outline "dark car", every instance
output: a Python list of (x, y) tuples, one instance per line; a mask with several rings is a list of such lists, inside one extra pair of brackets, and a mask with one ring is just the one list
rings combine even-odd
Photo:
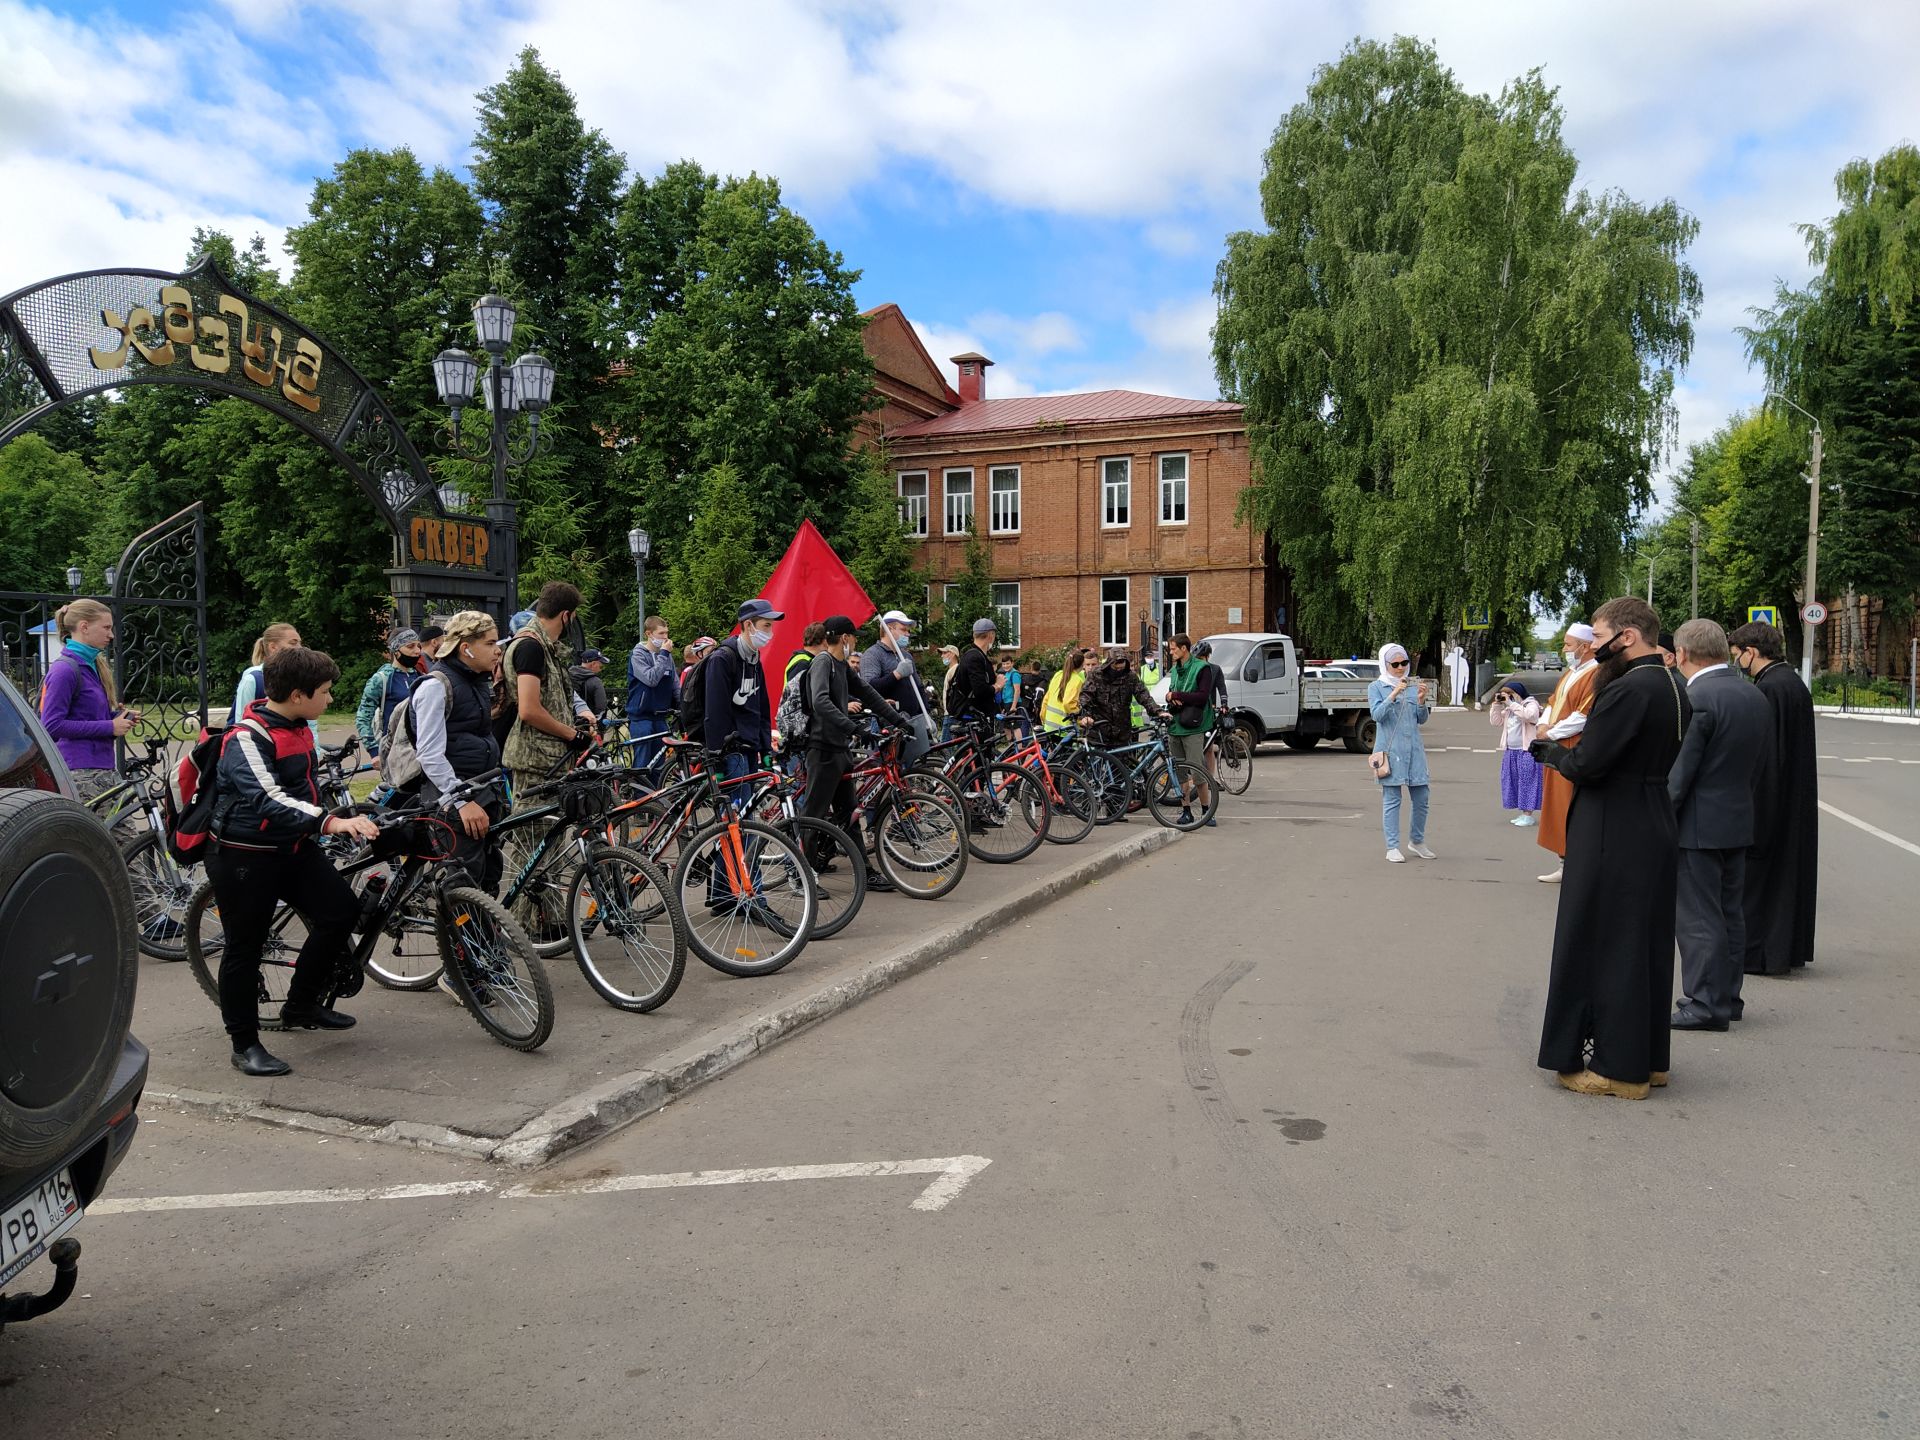
[(54, 1263), (54, 1283), (44, 1294), (0, 1295), (0, 1327), (37, 1317), (63, 1304), (76, 1285), (79, 1243), (68, 1236), (124, 1157), (137, 1127), (136, 1109), (148, 1075), (148, 1051), (129, 1034), (138, 970), (134, 899), (123, 859), (104, 822), (73, 798), (73, 783), (49, 736), (11, 683), (0, 675), (0, 1293), (45, 1255)]

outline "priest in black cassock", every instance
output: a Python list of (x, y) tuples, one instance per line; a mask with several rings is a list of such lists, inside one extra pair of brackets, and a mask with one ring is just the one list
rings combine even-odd
[(1534, 758), (1557, 768), (1574, 786), (1539, 1064), (1556, 1072), (1561, 1085), (1578, 1093), (1644, 1100), (1651, 1085), (1666, 1085), (1670, 1050), (1669, 1010), (1673, 983), (1678, 852), (1677, 822), (1666, 785), (1692, 712), (1683, 685), (1659, 654), (1659, 618), (1650, 605), (1631, 596), (1610, 600), (1592, 616), (1596, 657), (1601, 663), (1595, 702), (1577, 749), (1535, 742)]
[(1750, 675), (1772, 713), (1772, 747), (1763, 760), (1764, 778), (1757, 791), (1755, 841), (1747, 856), (1745, 972), (1778, 976), (1813, 962), (1817, 876), (1818, 804), (1814, 706), (1809, 690), (1785, 660), (1782, 634), (1772, 626), (1749, 622), (1729, 635), (1735, 666)]

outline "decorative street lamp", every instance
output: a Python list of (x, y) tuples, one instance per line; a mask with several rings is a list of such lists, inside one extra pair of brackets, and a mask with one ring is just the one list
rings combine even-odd
[[(506, 491), (507, 472), (529, 463), (542, 447), (539, 418), (552, 401), (555, 369), (542, 355), (527, 351), (509, 364), (503, 358), (511, 343), (516, 320), (514, 305), (501, 296), (488, 294), (472, 306), (476, 333), (487, 360), (484, 377), (474, 356), (458, 348), (442, 351), (432, 362), (439, 396), (451, 415), (444, 442), (447, 451), (461, 458), (477, 461), (487, 457), (492, 467), (492, 497), (485, 505), (495, 544), (506, 578), (508, 611), (519, 609), (516, 506)], [(486, 447), (469, 445), (463, 438), (460, 423), (462, 410), (472, 403), (476, 381), (480, 384), (482, 401), (492, 418)], [(516, 412), (528, 417), (526, 444), (516, 449), (511, 442), (510, 427)], [(466, 497), (443, 485), (441, 495), (442, 507), (455, 510), (466, 504)], [(458, 497), (459, 504), (450, 503), (449, 492)]]
[(105, 569), (104, 574), (106, 588), (110, 595), (115, 587), (117, 568), (109, 564)]
[(636, 630), (644, 632), (646, 613), (644, 598), (645, 566), (651, 550), (650, 536), (645, 529), (635, 528), (628, 532), (629, 549), (634, 559), (636, 571)]
[(65, 572), (68, 585), (71, 594), (78, 596), (84, 580), (84, 574), (81, 568), (77, 566), (69, 566)]

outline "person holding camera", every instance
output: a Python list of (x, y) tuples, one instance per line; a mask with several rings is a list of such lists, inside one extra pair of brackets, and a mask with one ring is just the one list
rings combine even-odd
[(1390, 642), (1379, 651), (1380, 677), (1368, 687), (1369, 712), (1377, 728), (1369, 766), (1382, 791), (1384, 837), (1388, 863), (1404, 863), (1407, 857), (1400, 847), (1402, 786), (1412, 799), (1408, 851), (1422, 859), (1438, 858), (1424, 843), (1429, 807), (1429, 770), (1419, 730), (1431, 716), (1431, 695), (1425, 682), (1412, 679), (1410, 655), (1403, 646)]
[(1521, 812), (1511, 823), (1520, 828), (1536, 827), (1543, 794), (1543, 769), (1528, 751), (1537, 736), (1542, 709), (1522, 682), (1511, 680), (1502, 685), (1490, 708), (1489, 722), (1502, 730), (1499, 778), (1502, 808)]

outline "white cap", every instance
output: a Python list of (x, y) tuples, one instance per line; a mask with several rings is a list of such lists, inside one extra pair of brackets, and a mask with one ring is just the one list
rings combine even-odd
[(1590, 644), (1595, 642), (1595, 633), (1589, 624), (1582, 622), (1577, 622), (1569, 626), (1566, 633), (1568, 638)]
[(896, 609), (887, 612), (880, 617), (883, 624), (890, 623), (902, 624), (910, 629), (914, 628), (914, 623), (908, 615)]

